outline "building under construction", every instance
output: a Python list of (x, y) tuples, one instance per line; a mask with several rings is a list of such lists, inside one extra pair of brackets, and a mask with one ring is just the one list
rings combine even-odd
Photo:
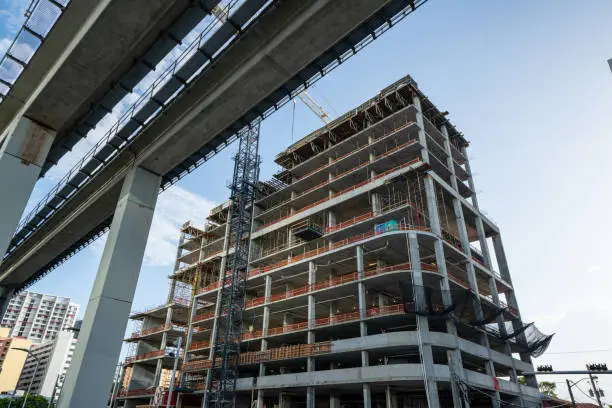
[[(390, 407), (535, 407), (540, 405), (534, 376), (527, 376), (527, 386), (516, 381), (525, 372), (533, 372), (531, 357), (543, 352), (551, 339), (521, 318), (498, 226), (480, 211), (467, 155), (468, 142), (421, 91), (409, 76), (382, 90), (378, 95), (294, 144), (275, 157), (281, 169), (270, 181), (257, 182), (254, 203), (242, 203), (250, 229), (239, 234), (233, 233), (237, 197), (214, 209), (201, 227), (188, 223), (183, 226), (167, 304), (131, 316), (143, 325), (129, 340), (137, 345), (126, 362), (131, 374), (117, 394), (119, 406), (166, 406), (169, 392), (172, 406), (199, 407), (232, 372), (235, 403), (237, 407)], [(235, 247), (248, 248), (248, 261), (238, 301), (239, 315), (232, 312), (223, 295), (237, 284)], [(178, 392), (172, 393), (170, 370), (176, 360), (180, 372), (174, 377)], [(240, 336), (227, 335), (229, 322), (240, 327)], [(227, 349), (236, 340), (239, 349), (228, 358)], [(239, 362), (237, 373), (230, 365)]]

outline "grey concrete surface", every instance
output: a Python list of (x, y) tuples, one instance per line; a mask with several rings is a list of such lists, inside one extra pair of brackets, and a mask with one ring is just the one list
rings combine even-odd
[(159, 176), (136, 166), (126, 177), (107, 240), (83, 321), (82, 327), (72, 363), (67, 375), (58, 407), (67, 408), (101, 407), (106, 406), (115, 368), (118, 360), (137, 283), (147, 240), (158, 194)]
[(154, 121), (145, 133), (139, 136), (130, 150), (122, 153), (88, 185), (82, 189), (38, 231), (0, 266), (0, 284), (8, 283), (19, 284), (42, 268), (55, 257), (89, 232), (94, 227), (110, 217), (119, 193), (121, 181), (135, 160), (137, 164), (158, 174), (164, 174), (195, 152), (286, 81), (386, 3), (382, 0), (372, 1), (336, 1), (310, 0), (301, 2), (285, 3), (267, 14), (216, 62), (215, 68), (207, 71), (192, 85), (190, 90), (169, 107), (166, 114)]

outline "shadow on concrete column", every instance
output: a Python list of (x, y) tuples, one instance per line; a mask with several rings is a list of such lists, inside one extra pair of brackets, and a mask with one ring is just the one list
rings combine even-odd
[(160, 185), (160, 177), (140, 168), (135, 168), (126, 177), (116, 209), (87, 308), (73, 360), (67, 375), (61, 399), (57, 405), (61, 408), (103, 407), (107, 405), (114, 370), (117, 364), (139, 274)]
[[(33, 190), (56, 134), (55, 132), (27, 118), (23, 117), (10, 124), (0, 139), (4, 141), (1, 145), (0, 152), (0, 260), (6, 252)], [(0, 286), (0, 318), (2, 317), (14, 292), (13, 288)]]

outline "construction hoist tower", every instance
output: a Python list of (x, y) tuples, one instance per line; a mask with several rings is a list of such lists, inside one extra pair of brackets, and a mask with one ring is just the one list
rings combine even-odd
[(221, 272), (223, 276), (217, 313), (219, 317), (213, 349), (212, 366), (207, 377), (205, 400), (205, 407), (234, 407), (236, 396), (235, 392), (240, 358), (240, 345), (243, 322), (243, 312), (245, 305), (246, 286), (250, 239), (248, 237), (252, 225), (253, 205), (259, 173), (258, 143), (259, 139), (259, 123), (244, 129), (239, 136), (239, 148), (235, 158), (235, 164), (231, 190), (229, 215), (230, 231), (230, 244), (226, 254), (227, 264)]

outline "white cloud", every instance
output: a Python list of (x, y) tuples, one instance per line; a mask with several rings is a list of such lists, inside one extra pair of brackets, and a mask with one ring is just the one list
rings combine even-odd
[(8, 38), (4, 38), (0, 39), (0, 55), (3, 55), (8, 49), (12, 42), (12, 40)]
[(4, 8), (0, 12), (0, 21), (7, 31), (12, 33), (17, 31), (23, 23), (25, 19), (24, 13), (29, 2), (24, 1), (20, 0), (11, 0), (4, 3)]
[[(210, 200), (195, 193), (178, 186), (173, 186), (159, 196), (144, 255), (143, 266), (169, 266), (174, 264), (181, 225), (187, 221), (191, 221), (198, 225), (202, 225), (209, 212), (216, 204)], [(106, 241), (106, 235), (92, 245), (91, 248), (97, 255), (101, 255)]]
[(208, 215), (210, 211), (216, 204), (209, 199), (175, 185), (160, 195), (154, 217), (144, 257), (145, 264), (154, 265), (169, 265), (174, 264), (180, 227), (184, 222), (189, 221), (202, 225), (204, 220)]

